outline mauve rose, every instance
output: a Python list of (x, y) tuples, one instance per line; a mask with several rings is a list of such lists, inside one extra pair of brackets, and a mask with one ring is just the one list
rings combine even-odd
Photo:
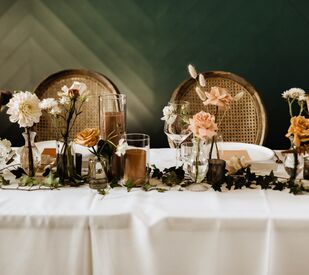
[(188, 128), (192, 131), (193, 135), (199, 138), (204, 139), (213, 137), (218, 129), (218, 127), (216, 123), (215, 122), (215, 117), (209, 113), (203, 112), (205, 111), (200, 111), (200, 112), (194, 115), (192, 119), (189, 119), (190, 124)]
[(81, 95), (80, 94), (78, 89), (70, 89), (68, 92), (69, 97), (72, 98), (77, 98)]
[(91, 147), (96, 145), (100, 137), (100, 133), (98, 129), (94, 128), (87, 128), (80, 132), (79, 132), (74, 140), (74, 142), (80, 145), (88, 147)]
[(205, 105), (213, 105), (217, 106), (222, 109), (227, 109), (233, 99), (233, 98), (230, 94), (227, 89), (214, 86), (216, 87), (212, 87), (209, 93), (207, 92), (205, 92), (207, 99), (202, 103)]

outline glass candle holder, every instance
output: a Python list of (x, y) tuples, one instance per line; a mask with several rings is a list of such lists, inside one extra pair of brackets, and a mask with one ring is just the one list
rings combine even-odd
[[(122, 94), (112, 94), (108, 93), (99, 97), (99, 112), (100, 128), (101, 138), (105, 140), (109, 140), (117, 145), (120, 139), (126, 131), (126, 95)], [(113, 154), (111, 162), (112, 178), (119, 180), (123, 177), (123, 159)]]
[(123, 135), (128, 145), (128, 147), (124, 156), (124, 181), (125, 183), (129, 181), (133, 183), (135, 187), (136, 186), (141, 186), (149, 181), (147, 169), (149, 164), (149, 159), (150, 139), (149, 135), (138, 133), (130, 133)]

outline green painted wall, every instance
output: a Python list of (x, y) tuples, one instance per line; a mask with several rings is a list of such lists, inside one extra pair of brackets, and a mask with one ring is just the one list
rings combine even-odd
[[(131, 0), (72, 1), (42, 0), (0, 0), (0, 87), (10, 89), (34, 89), (38, 83), (53, 72), (70, 68), (86, 68), (101, 72), (113, 80), (123, 93), (128, 94), (128, 131), (150, 132), (152, 139), (152, 146), (168, 146), (163, 131), (163, 125), (160, 120), (162, 107), (166, 104), (174, 88), (187, 77), (186, 65), (193, 62), (201, 71), (214, 70), (230, 71), (245, 78), (256, 87), (265, 103), (269, 120), (269, 132), (266, 145), (275, 148), (287, 146), (287, 141), (284, 135), (289, 123), (287, 107), (281, 97), (281, 91), (296, 86), (309, 90), (308, 74), (309, 70), (309, 0), (259, 0), (254, 1), (244, 0), (231, 1), (187, 0)], [(5, 125), (3, 114), (1, 118)]]

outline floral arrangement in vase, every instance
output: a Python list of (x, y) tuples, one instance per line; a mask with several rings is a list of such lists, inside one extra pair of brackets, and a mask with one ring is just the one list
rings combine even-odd
[(34, 177), (36, 168), (39, 162), (39, 155), (34, 144), (35, 132), (32, 131), (32, 127), (39, 122), (41, 117), (42, 113), (40, 105), (40, 101), (36, 95), (28, 91), (21, 91), (14, 93), (6, 105), (8, 107), (7, 114), (9, 114), (9, 120), (13, 123), (18, 123), (20, 127), (25, 129), (23, 135), (25, 139), (25, 145), (21, 154), (21, 165), (24, 170), (28, 175), (30, 177)]
[(87, 102), (89, 92), (88, 92), (86, 84), (76, 81), (69, 87), (63, 86), (58, 94), (59, 98), (57, 99), (51, 98), (43, 99), (40, 105), (42, 109), (48, 112), (52, 117), (56, 125), (60, 132), (61, 138), (58, 145), (59, 149), (57, 156), (57, 174), (60, 178), (60, 182), (73, 182), (78, 179), (75, 170), (74, 163), (73, 140), (71, 136), (71, 132), (78, 117), (82, 112), (82, 108), (85, 102)]
[[(299, 88), (292, 88), (282, 93), (282, 97), (287, 101), (289, 110), (290, 120), (290, 125), (288, 131), (286, 135), (290, 140), (291, 144), (291, 148), (289, 150), (283, 151), (284, 156), (285, 154), (284, 163), (285, 169), (290, 176), (290, 180), (295, 180), (296, 176), (299, 174), (302, 169), (303, 163), (303, 155), (309, 153), (309, 118), (305, 117), (309, 115), (308, 110), (309, 98), (306, 94), (305, 91)], [(293, 115), (296, 110), (297, 115)]]
[[(189, 64), (188, 67), (188, 71), (191, 77), (196, 80), (196, 85), (195, 90), (198, 96), (202, 102), (205, 106), (210, 105), (215, 106), (215, 113), (213, 114), (218, 127), (217, 134), (221, 123), (228, 110), (233, 102), (239, 101), (243, 96), (245, 92), (238, 92), (233, 98), (229, 91), (225, 88), (215, 86), (211, 87), (209, 91), (206, 88), (206, 79), (202, 73), (198, 73), (193, 65)], [(220, 160), (220, 155), (218, 145), (217, 143), (218, 135), (212, 136), (211, 147), (209, 153), (209, 159), (213, 158), (213, 149), (215, 146), (216, 152), (216, 158)], [(218, 119), (219, 112), (224, 112), (219, 122)]]
[(215, 117), (209, 113), (203, 112), (205, 111), (201, 111), (196, 114), (191, 118), (189, 120), (189, 128), (193, 135), (193, 140), (192, 138), (193, 146), (193, 152), (189, 162), (188, 168), (188, 172), (190, 176), (194, 183), (201, 183), (206, 175), (208, 165), (207, 160), (205, 156), (206, 150), (206, 142), (214, 137), (217, 133), (218, 127), (215, 121)]
[[(207, 138), (210, 139), (210, 147), (208, 159), (209, 165), (207, 175), (207, 181), (213, 184), (222, 181), (225, 173), (225, 161), (220, 158), (220, 152), (218, 144), (221, 138), (218, 134), (222, 120), (231, 106), (233, 102), (239, 101), (243, 96), (245, 92), (239, 92), (233, 97), (227, 89), (225, 88), (215, 86), (210, 88), (210, 91), (206, 87), (206, 79), (202, 73), (198, 73), (193, 65), (189, 64), (188, 67), (188, 71), (190, 75), (196, 82), (195, 90), (198, 96), (202, 102), (205, 106), (209, 105), (213, 105), (215, 107), (215, 111), (212, 115), (208, 113), (206, 114), (212, 117), (212, 121), (216, 126), (216, 132)], [(219, 112), (223, 113), (219, 122), (218, 120), (219, 116)], [(214, 148), (216, 153), (216, 158), (213, 158), (213, 152)]]
[[(75, 143), (89, 148), (89, 151), (97, 158), (90, 161), (89, 167), (89, 171), (90, 185), (97, 189), (105, 188), (108, 183), (112, 182), (113, 178), (112, 171), (112, 156), (115, 154), (120, 157), (125, 154), (128, 146), (126, 141), (122, 137), (117, 145), (112, 141), (116, 135), (112, 133), (108, 136), (106, 140), (100, 139), (100, 133), (99, 129), (95, 128), (87, 128), (80, 132), (79, 132), (74, 140)], [(96, 168), (98, 162), (104, 173), (98, 173)]]

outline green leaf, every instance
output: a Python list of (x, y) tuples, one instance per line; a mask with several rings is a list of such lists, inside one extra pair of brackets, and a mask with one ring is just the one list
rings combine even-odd
[(5, 185), (9, 185), (10, 183), (10, 181), (5, 179), (1, 174), (0, 176), (0, 186)]
[(102, 195), (105, 196), (108, 192), (104, 189), (98, 189), (97, 192)]
[(125, 186), (126, 187), (128, 192), (130, 192), (134, 186), (135, 186), (133, 181), (129, 180), (125, 183), (124, 187)]
[(26, 175), (26, 172), (20, 167), (19, 167), (16, 169), (10, 170), (11, 173), (15, 175), (16, 179), (18, 179), (24, 175)]
[(35, 185), (38, 185), (39, 184), (36, 178), (30, 177), (27, 175), (23, 175), (20, 179), (19, 183), (17, 184), (20, 186), (27, 187), (25, 186), (30, 187), (31, 187)]
[(48, 175), (43, 179), (42, 184), (43, 185), (47, 187), (54, 188), (58, 188), (59, 184), (59, 177), (57, 177), (50, 171)]
[(113, 188), (117, 187), (121, 187), (122, 186), (118, 183), (118, 179), (117, 178), (113, 178), (110, 184), (110, 187)]
[(148, 191), (149, 191), (154, 187), (149, 184), (150, 183), (145, 183), (142, 187), (143, 190), (147, 192)]

